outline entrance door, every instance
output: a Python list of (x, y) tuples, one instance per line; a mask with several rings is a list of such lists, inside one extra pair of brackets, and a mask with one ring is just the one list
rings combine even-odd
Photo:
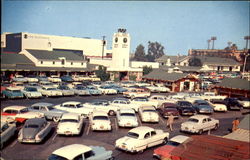
[(184, 82), (184, 90), (189, 90), (190, 86), (190, 82)]

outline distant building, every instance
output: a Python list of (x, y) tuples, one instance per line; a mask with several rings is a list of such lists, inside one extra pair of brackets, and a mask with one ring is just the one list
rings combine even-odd
[(188, 66), (188, 63), (184, 62), (181, 62), (188, 56), (173, 56), (163, 55), (163, 56), (155, 60), (157, 62), (161, 65), (159, 66), (180, 66), (178, 65), (183, 66)]

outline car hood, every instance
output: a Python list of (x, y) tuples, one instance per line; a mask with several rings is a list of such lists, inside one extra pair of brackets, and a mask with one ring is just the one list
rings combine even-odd
[(22, 130), (23, 134), (23, 138), (26, 139), (34, 139), (38, 132), (39, 132), (39, 128), (23, 128)]
[(154, 154), (159, 155), (162, 159), (163, 157), (166, 158), (170, 158), (171, 154), (169, 153), (177, 147), (175, 147), (170, 145), (167, 145), (160, 147), (154, 150)]

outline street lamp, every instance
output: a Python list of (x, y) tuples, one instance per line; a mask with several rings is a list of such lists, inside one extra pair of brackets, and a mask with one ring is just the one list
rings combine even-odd
[(210, 49), (210, 44), (211, 40), (209, 40), (211, 39), (207, 40), (208, 44), (208, 49)]
[(213, 41), (212, 45), (212, 49), (214, 49), (214, 41), (217, 40), (217, 37), (211, 37), (212, 43)]
[(243, 69), (243, 76), (244, 76), (246, 64), (247, 58), (250, 54), (247, 54), (245, 57)]
[(248, 41), (250, 40), (250, 36), (246, 36), (245, 35), (244, 40), (246, 40), (246, 51), (248, 48)]
[(102, 60), (104, 56), (104, 47), (106, 43), (105, 38), (105, 36), (101, 36), (103, 37), (102, 44)]

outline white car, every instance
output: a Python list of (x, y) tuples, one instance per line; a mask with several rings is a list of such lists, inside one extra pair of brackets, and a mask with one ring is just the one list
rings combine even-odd
[(123, 96), (128, 98), (143, 97), (149, 97), (151, 95), (150, 91), (144, 90), (146, 89), (136, 88), (131, 88), (133, 89), (128, 89), (128, 91), (124, 92), (123, 91)]
[(63, 96), (74, 96), (75, 95), (74, 90), (65, 85), (62, 85), (57, 88), (62, 92)]
[(90, 93), (88, 89), (84, 86), (78, 85), (80, 86), (77, 86), (73, 88), (75, 95), (83, 96), (88, 95), (90, 95)]
[(26, 77), (25, 77), (21, 75), (15, 75), (13, 79), (12, 80), (12, 81), (19, 82), (27, 82), (27, 81)]
[(127, 135), (117, 140), (116, 139), (115, 146), (117, 148), (125, 151), (132, 152), (142, 152), (146, 149), (150, 147), (157, 146), (155, 145), (163, 144), (167, 143), (169, 137), (169, 133), (162, 130), (156, 129), (146, 126), (139, 126), (141, 127), (137, 127), (130, 130)]
[(166, 87), (162, 86), (152, 85), (145, 87), (147, 88), (152, 92), (170, 92), (170, 89)]
[(218, 129), (219, 125), (219, 120), (215, 119), (205, 115), (197, 115), (190, 117), (186, 122), (181, 123), (181, 128), (180, 130), (184, 132), (196, 133), (201, 134), (205, 131), (207, 131), (213, 129)]
[(141, 106), (152, 106), (156, 108), (160, 105), (159, 104), (158, 101), (150, 101), (148, 98), (144, 97), (137, 97), (133, 99), (131, 99), (131, 103), (133, 104), (137, 104)]
[(245, 97), (240, 97), (238, 100), (239, 103), (242, 104), (243, 108), (250, 108), (250, 99)]
[(42, 97), (42, 93), (40, 91), (39, 93), (36, 87), (25, 87), (22, 91), (25, 97), (28, 98), (41, 98)]
[(26, 78), (29, 83), (32, 82), (38, 82), (39, 81), (38, 78), (37, 78), (34, 76), (31, 75), (27, 77)]
[(208, 103), (211, 104), (209, 105), (213, 107), (214, 111), (218, 111), (225, 112), (227, 111), (227, 107), (223, 101), (210, 100), (212, 101), (209, 102), (208, 100)]
[(60, 148), (54, 151), (48, 158), (48, 160), (70, 160), (104, 160), (113, 159), (112, 155), (112, 151), (109, 151), (104, 148), (105, 147), (95, 146), (88, 146), (80, 144), (72, 144)]
[(82, 116), (86, 118), (93, 112), (93, 108), (91, 108), (87, 107), (82, 104), (80, 103), (82, 102), (72, 101), (67, 101), (69, 102), (65, 102), (61, 104), (55, 105), (54, 108), (66, 111), (68, 112), (80, 114)]
[(166, 96), (162, 95), (153, 95), (148, 98), (149, 101), (153, 101), (158, 102), (158, 104), (157, 108), (160, 106), (162, 106), (160, 105), (166, 102), (168, 102), (168, 100)]
[(88, 103), (84, 103), (83, 105), (90, 108), (93, 108), (93, 110), (98, 111), (102, 111), (106, 113), (111, 116), (117, 115), (116, 114), (117, 110), (121, 109), (118, 106), (112, 105), (109, 104), (109, 101), (105, 100), (101, 100), (97, 99), (99, 100), (95, 100), (92, 102)]
[(16, 125), (15, 123), (9, 123), (5, 121), (4, 120), (3, 122), (1, 118), (1, 126), (0, 139), (0, 146), (1, 150), (3, 148), (5, 143), (12, 137), (14, 136), (17, 130)]
[(118, 126), (121, 127), (137, 127), (139, 123), (138, 124), (138, 120), (135, 112), (133, 109), (121, 109), (118, 111), (116, 117), (117, 115)]
[(18, 89), (23, 90), (25, 87), (23, 82), (14, 82), (10, 85), (13, 87)]
[(99, 111), (95, 111), (90, 115), (89, 120), (90, 122), (90, 126), (92, 130), (107, 131), (111, 131), (112, 129), (111, 125), (111, 121), (108, 116), (107, 113)]
[(116, 106), (117, 106), (121, 109), (125, 109), (129, 108), (135, 110), (135, 112), (138, 112), (138, 109), (142, 106), (139, 104), (132, 104), (129, 99), (123, 98), (117, 98), (113, 100), (113, 102), (112, 100), (110, 104)]
[(42, 94), (42, 95), (47, 97), (54, 96), (63, 96), (62, 92), (58, 89), (54, 87), (50, 86), (43, 86), (40, 91)]
[(108, 94), (117, 94), (117, 92), (114, 88), (113, 90), (110, 86), (100, 86), (99, 88), (98, 86), (98, 91), (99, 89), (102, 93), (102, 94), (106, 95), (106, 94), (110, 95)]
[(140, 108), (139, 107), (139, 112), (138, 112), (142, 122), (159, 122), (159, 115), (155, 108), (152, 106), (145, 106)]
[(83, 124), (83, 119), (80, 115), (73, 113), (64, 113), (60, 119), (60, 120), (57, 127), (57, 134), (62, 135), (79, 135), (81, 133)]
[(204, 100), (208, 100), (208, 101), (212, 99), (223, 100), (226, 98), (227, 98), (227, 96), (217, 95), (213, 92), (205, 92), (204, 95), (200, 96), (200, 98)]
[(48, 77), (48, 80), (52, 82), (62, 82), (62, 81), (59, 76), (55, 75), (50, 75), (52, 76)]

